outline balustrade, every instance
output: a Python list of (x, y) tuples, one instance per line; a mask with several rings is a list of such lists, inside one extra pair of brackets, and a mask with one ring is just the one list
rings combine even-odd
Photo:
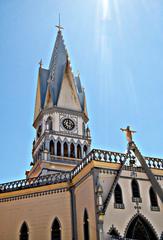
[[(69, 181), (75, 176), (88, 164), (93, 160), (95, 161), (99, 161), (115, 163), (121, 164), (127, 157), (127, 161), (129, 164), (129, 161), (135, 159), (135, 158), (136, 157), (131, 154), (127, 154), (115, 152), (101, 150), (97, 149), (93, 149), (82, 161), (82, 162), (77, 165), (72, 171), (63, 173), (57, 173), (49, 175), (41, 176), (39, 177), (26, 179), (0, 184), (0, 193), (4, 192), (13, 191), (26, 188), (34, 187), (51, 184), (63, 182), (67, 182)], [(163, 169), (163, 159), (155, 158), (145, 157), (146, 162), (149, 167), (152, 168)]]

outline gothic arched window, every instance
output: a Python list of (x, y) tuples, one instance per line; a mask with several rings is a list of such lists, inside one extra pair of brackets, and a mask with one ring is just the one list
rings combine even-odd
[(49, 116), (46, 122), (46, 126), (47, 130), (52, 130), (53, 129), (52, 118), (50, 117)]
[(61, 156), (61, 144), (58, 140), (57, 145), (57, 156)]
[(65, 142), (63, 146), (64, 148), (64, 156), (67, 157), (68, 157), (68, 144)]
[(57, 218), (55, 218), (55, 220), (53, 222), (51, 230), (51, 240), (61, 240), (61, 227), (59, 222)]
[(117, 184), (114, 191), (115, 204), (114, 205), (115, 208), (124, 208), (123, 200), (122, 196), (122, 192), (121, 188), (119, 184)]
[(75, 157), (75, 147), (73, 143), (71, 143), (70, 148), (70, 157), (73, 158)]
[(77, 158), (81, 159), (82, 158), (81, 153), (81, 147), (78, 143), (77, 148)]
[(84, 240), (89, 240), (89, 222), (87, 210), (85, 208), (84, 215), (83, 223), (84, 235)]
[(123, 203), (122, 194), (121, 188), (119, 184), (117, 184), (115, 188), (114, 194), (115, 196), (115, 203), (122, 204)]
[(20, 232), (20, 240), (28, 240), (28, 227), (26, 223), (24, 222), (21, 227)]
[(52, 139), (50, 142), (50, 148), (49, 146), (50, 150), (50, 155), (54, 155), (55, 154), (54, 151), (54, 143)]
[(88, 146), (84, 145), (83, 150), (84, 157), (86, 157), (87, 153), (87, 147)]
[(138, 182), (134, 179), (132, 181), (132, 185), (131, 183), (132, 187), (132, 194), (133, 198), (140, 198), (140, 195)]
[(150, 198), (151, 208), (153, 211), (154, 209), (152, 208), (156, 208), (157, 210), (158, 206), (158, 203), (156, 194), (153, 189), (152, 186), (149, 191)]

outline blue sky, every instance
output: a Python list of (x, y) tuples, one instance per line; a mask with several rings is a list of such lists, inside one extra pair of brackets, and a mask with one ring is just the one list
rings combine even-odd
[(126, 141), (119, 129), (128, 125), (132, 126), (136, 131), (135, 140), (143, 155), (163, 157), (163, 82), (162, 78), (163, 60), (163, 0), (91, 0), (87, 1), (61, 0), (34, 0), (1, 0), (0, 5), (0, 56), (1, 82), (0, 107), (1, 111), (0, 124), (0, 149), (1, 155), (0, 182), (8, 181), (25, 177), (24, 172), (30, 168), (32, 144), (35, 132), (32, 127), (38, 68), (38, 62), (42, 57), (44, 68), (48, 67), (57, 32), (55, 26), (58, 22), (58, 14), (61, 13), (61, 22), (64, 27), (63, 36), (70, 56), (72, 68), (75, 74), (80, 70), (81, 80), (85, 88), (92, 136), (92, 147), (122, 152), (126, 151)]

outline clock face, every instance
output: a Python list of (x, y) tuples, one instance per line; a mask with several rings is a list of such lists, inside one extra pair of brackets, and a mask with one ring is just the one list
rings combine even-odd
[(75, 124), (73, 120), (69, 118), (65, 118), (62, 122), (62, 124), (65, 129), (70, 131), (74, 129), (75, 125)]

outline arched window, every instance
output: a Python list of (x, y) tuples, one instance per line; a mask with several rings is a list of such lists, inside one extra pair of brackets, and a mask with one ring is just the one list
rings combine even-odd
[(117, 208), (124, 208), (123, 200), (122, 196), (122, 192), (121, 188), (119, 184), (117, 184), (114, 191), (115, 202), (114, 207)]
[(57, 156), (61, 156), (61, 144), (58, 140), (57, 145)]
[(158, 203), (156, 193), (154, 191), (152, 187), (151, 187), (149, 191), (150, 198), (151, 208), (154, 207), (154, 208), (158, 208)]
[(55, 220), (53, 222), (51, 232), (51, 240), (61, 240), (61, 227), (59, 222), (57, 218), (55, 218)]
[(67, 157), (68, 157), (68, 145), (65, 141), (63, 148), (64, 146), (64, 156)]
[(42, 127), (41, 124), (38, 128), (37, 133), (37, 137), (38, 139), (41, 135), (42, 131)]
[(52, 130), (53, 129), (52, 118), (50, 117), (49, 116), (46, 122), (46, 126), (47, 130)]
[(52, 139), (50, 142), (50, 155), (54, 155), (54, 143)]
[(28, 240), (28, 227), (26, 223), (24, 222), (21, 227), (20, 232), (20, 240)]
[(75, 157), (75, 148), (73, 143), (71, 143), (70, 148), (70, 157), (73, 158)]
[[(133, 198), (141, 198), (140, 197), (140, 195), (138, 182), (134, 179), (132, 181), (132, 194)], [(134, 200), (135, 199), (133, 199), (133, 200)]]
[(87, 210), (85, 208), (84, 215), (84, 219), (82, 220), (84, 220), (83, 224), (84, 232), (84, 240), (89, 240), (89, 222)]
[(77, 148), (77, 158), (81, 159), (82, 158), (81, 153), (81, 147), (78, 143)]
[(84, 145), (83, 152), (84, 157), (86, 157), (87, 153), (87, 147), (88, 146)]

